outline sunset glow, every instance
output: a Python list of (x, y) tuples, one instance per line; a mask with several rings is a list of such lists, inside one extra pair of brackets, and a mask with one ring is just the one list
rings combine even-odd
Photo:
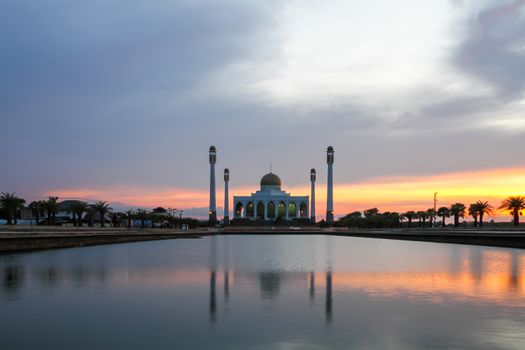
[[(452, 173), (429, 176), (392, 177), (378, 178), (353, 184), (335, 182), (335, 214), (341, 216), (353, 211), (377, 207), (382, 211), (393, 211), (402, 212), (410, 210), (425, 210), (433, 206), (433, 194), (438, 191), (438, 206), (448, 206), (456, 202), (468, 204), (480, 200), (489, 201), (496, 209), (505, 197), (525, 193), (525, 167), (483, 170), (475, 172)], [(153, 187), (119, 187), (95, 189), (58, 189), (46, 191), (42, 196), (56, 195), (63, 199), (104, 200), (126, 207), (141, 207), (152, 208), (158, 206), (177, 208), (205, 208), (208, 203), (208, 191), (180, 188), (165, 188)], [(326, 184), (318, 182), (317, 187), (317, 215), (323, 216), (325, 210)], [(237, 188), (233, 182), (229, 193), (237, 195), (247, 195), (259, 189), (256, 182), (252, 188)], [(283, 189), (294, 194), (310, 194), (309, 185), (288, 187), (284, 182)], [(222, 183), (218, 182), (217, 202), (221, 209), (223, 201)], [(496, 211), (494, 215), (500, 217), (503, 213)], [(223, 215), (219, 210), (219, 216)]]

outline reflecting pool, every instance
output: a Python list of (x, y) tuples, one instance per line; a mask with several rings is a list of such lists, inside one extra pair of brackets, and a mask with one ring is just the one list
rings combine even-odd
[(523, 250), (434, 243), (326, 236), (262, 236), (221, 236), (99, 246), (0, 256), (0, 349), (215, 349), (522, 349), (525, 343), (525, 254)]

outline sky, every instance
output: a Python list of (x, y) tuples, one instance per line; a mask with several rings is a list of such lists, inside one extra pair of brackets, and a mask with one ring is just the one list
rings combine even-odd
[(325, 211), (326, 175), (326, 146), (335, 146), (335, 215), (376, 207), (385, 210), (425, 210), (433, 205), (433, 193), (438, 192), (438, 206), (486, 199), (496, 206), (508, 195), (525, 195), (525, 0), (432, 0), (426, 1), (280, 0), (132, 0), (0, 0), (0, 187), (0, 191), (14, 192), (30, 201), (56, 194), (62, 199), (108, 200), (115, 208), (166, 206), (185, 209), (187, 215), (207, 215), (209, 168), (207, 151), (210, 145), (218, 147), (218, 208), (222, 208), (222, 168), (231, 169), (230, 194), (245, 195), (258, 189), (260, 178), (272, 168), (282, 179), (284, 189), (298, 195), (309, 195), (309, 168), (318, 169), (318, 213)]

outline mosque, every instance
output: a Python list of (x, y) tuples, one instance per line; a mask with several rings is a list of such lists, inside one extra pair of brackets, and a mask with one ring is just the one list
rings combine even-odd
[(234, 218), (245, 218), (265, 220), (266, 221), (280, 219), (290, 220), (294, 218), (300, 218), (305, 219), (309, 218), (309, 196), (292, 196), (291, 194), (281, 190), (281, 179), (275, 174), (270, 172), (262, 177), (260, 181), (260, 190), (253, 193), (249, 196), (233, 196), (234, 210)]
[[(315, 204), (315, 192), (316, 170), (312, 168), (310, 172), (311, 192), (310, 196), (294, 196), (282, 190), (282, 182), (279, 176), (271, 172), (263, 176), (260, 181), (260, 189), (249, 196), (233, 196), (234, 212), (234, 219), (241, 219), (258, 220), (268, 222), (274, 222), (278, 220), (306, 219), (313, 223), (316, 223)], [(215, 166), (217, 158), (217, 151), (215, 146), (210, 146), (209, 151), (210, 175), (210, 193), (209, 220), (212, 224), (217, 221), (216, 202), (215, 175)], [(327, 185), (327, 204), (326, 221), (331, 224), (334, 218), (333, 213), (333, 176), (334, 148), (330, 145), (327, 149), (328, 178)], [(230, 223), (229, 210), (229, 177), (230, 173), (228, 167), (224, 171), (225, 192), (224, 199), (224, 224)]]

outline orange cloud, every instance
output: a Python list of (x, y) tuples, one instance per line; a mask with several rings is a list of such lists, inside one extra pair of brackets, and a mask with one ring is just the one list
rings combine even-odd
[[(336, 184), (334, 192), (335, 210), (336, 215), (344, 215), (352, 211), (377, 207), (382, 211), (390, 211), (425, 210), (433, 206), (433, 194), (438, 191), (438, 206), (447, 206), (455, 202), (461, 202), (467, 205), (478, 200), (488, 201), (496, 208), (506, 196), (525, 194), (525, 167), (496, 169), (425, 176), (390, 177), (378, 178), (351, 184), (347, 183)], [(44, 195), (56, 195), (63, 199), (77, 198), (87, 200), (100, 199), (133, 207), (154, 207), (159, 206), (179, 208), (208, 207), (208, 190), (180, 188), (136, 187), (119, 187), (91, 189), (56, 189), (48, 191)], [(326, 184), (317, 183), (317, 217), (322, 217), (326, 209)], [(283, 189), (294, 194), (310, 195), (309, 184), (287, 187), (285, 183)], [(237, 187), (230, 188), (231, 195), (247, 195), (257, 190), (257, 188)], [(223, 198), (222, 186), (217, 187), (217, 205), (222, 208)], [(507, 215), (497, 211), (496, 215)]]

